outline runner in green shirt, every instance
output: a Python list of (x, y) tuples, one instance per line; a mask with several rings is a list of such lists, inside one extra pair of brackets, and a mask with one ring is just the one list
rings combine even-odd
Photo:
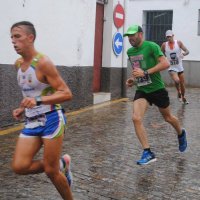
[(166, 69), (169, 67), (169, 63), (163, 54), (160, 48), (156, 43), (143, 40), (143, 31), (141, 27), (137, 25), (132, 25), (134, 26), (130, 26), (124, 36), (128, 36), (129, 41), (132, 46), (127, 52), (128, 57), (132, 67), (132, 77), (127, 80), (126, 85), (131, 88), (135, 82), (137, 87), (133, 103), (133, 112), (132, 117), (135, 129), (136, 134), (143, 148), (143, 152), (140, 160), (137, 161), (137, 164), (144, 165), (154, 161), (156, 161), (156, 155), (151, 151), (147, 136), (146, 131), (143, 124), (144, 115), (149, 105), (155, 104), (158, 108), (162, 115), (165, 120), (173, 126), (177, 133), (179, 144), (179, 150), (182, 152), (186, 150), (187, 146), (186, 133), (185, 129), (182, 129), (178, 120), (171, 112), (170, 107), (170, 103), (168, 93), (166, 89), (163, 81), (159, 72)]

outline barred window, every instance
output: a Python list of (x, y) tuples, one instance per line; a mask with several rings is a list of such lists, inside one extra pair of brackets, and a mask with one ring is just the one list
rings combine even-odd
[(160, 45), (166, 40), (165, 38), (165, 34), (166, 30), (172, 29), (173, 11), (169, 10), (164, 10), (160, 11), (160, 10), (158, 11), (144, 11), (144, 20), (145, 24), (143, 24), (143, 26), (145, 38), (147, 40), (153, 41)]

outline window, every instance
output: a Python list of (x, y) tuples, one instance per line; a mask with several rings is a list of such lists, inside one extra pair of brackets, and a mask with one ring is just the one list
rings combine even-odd
[(166, 40), (165, 38), (165, 34), (166, 30), (172, 29), (172, 23), (173, 15), (173, 11), (168, 10), (164, 10), (162, 11), (144, 11), (144, 18), (145, 24), (143, 24), (143, 26), (145, 38), (147, 40), (153, 41), (160, 45)]

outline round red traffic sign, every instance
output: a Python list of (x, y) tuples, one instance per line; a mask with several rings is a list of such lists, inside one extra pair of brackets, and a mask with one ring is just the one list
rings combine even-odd
[(120, 3), (118, 3), (114, 10), (113, 14), (113, 18), (115, 26), (118, 28), (121, 28), (119, 27), (123, 26), (125, 18), (125, 14), (124, 9)]

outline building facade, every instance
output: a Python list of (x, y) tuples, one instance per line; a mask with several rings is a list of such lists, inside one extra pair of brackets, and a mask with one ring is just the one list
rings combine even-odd
[[(57, 67), (61, 75), (71, 89), (74, 97), (72, 101), (64, 103), (63, 106), (67, 112), (105, 101), (118, 98), (125, 97), (127, 93), (125, 85), (125, 80), (130, 73), (129, 64), (127, 61), (126, 50), (130, 47), (127, 38), (123, 39), (121, 37), (130, 24), (139, 24), (143, 27), (146, 39), (152, 40), (160, 44), (164, 39), (165, 28), (172, 28), (177, 39), (182, 40), (190, 51), (190, 55), (185, 58), (184, 63), (186, 75), (186, 83), (191, 86), (200, 87), (199, 72), (200, 74), (199, 66), (200, 56), (198, 52), (198, 47), (200, 43), (200, 1), (196, 0), (95, 0), (84, 0), (80, 1), (68, 0), (21, 0), (17, 1), (9, 0), (6, 1), (0, 0), (1, 4), (0, 11), (0, 16), (2, 20), (0, 35), (0, 53), (1, 57), (0, 68), (0, 128), (16, 123), (12, 118), (12, 110), (18, 106), (22, 97), (16, 81), (16, 72), (13, 66), (14, 61), (19, 57), (13, 49), (10, 37), (10, 28), (14, 22), (25, 20), (31, 22), (36, 26), (37, 36), (35, 44), (37, 50), (49, 56), (53, 61)], [(167, 71), (162, 74), (167, 84), (171, 84)]]
[[(133, 0), (129, 0), (128, 6), (126, 8), (126, 12), (128, 16), (126, 19), (127, 26), (131, 24), (141, 24), (144, 30), (146, 39), (152, 40), (160, 44), (165, 40), (165, 30), (172, 29), (174, 33), (176, 39), (181, 40), (188, 49), (189, 49), (190, 53), (189, 55), (185, 57), (183, 62), (186, 76), (185, 75), (187, 85), (193, 87), (200, 87), (200, 81), (199, 77), (200, 71), (200, 57), (199, 53), (200, 35), (200, 1), (196, 0)], [(166, 70), (162, 73), (166, 84), (173, 84)], [(127, 59), (125, 53), (123, 59)], [(127, 39), (125, 42), (127, 43)]]

